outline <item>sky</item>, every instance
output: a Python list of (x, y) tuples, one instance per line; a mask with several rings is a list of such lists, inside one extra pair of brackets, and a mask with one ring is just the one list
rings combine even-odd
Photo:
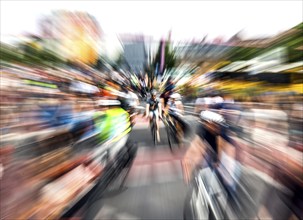
[(202, 39), (206, 34), (208, 40), (212, 40), (217, 37), (228, 39), (236, 33), (241, 30), (245, 39), (260, 37), (271, 36), (275, 35), (296, 25), (302, 21), (303, 14), (302, 10), (303, 6), (303, 1), (293, 1), (289, 0), (285, 1), (215, 1), (109, 1), (15, 1), (1, 0), (1, 41), (12, 35), (16, 35), (27, 32), (34, 33), (38, 33), (38, 28), (37, 21), (41, 16), (50, 14), (54, 10), (84, 11), (89, 13), (95, 17), (99, 22), (106, 35), (111, 37), (123, 33), (142, 33), (152, 37), (157, 40), (168, 35), (170, 29), (172, 32), (172, 40), (179, 41), (197, 39)]

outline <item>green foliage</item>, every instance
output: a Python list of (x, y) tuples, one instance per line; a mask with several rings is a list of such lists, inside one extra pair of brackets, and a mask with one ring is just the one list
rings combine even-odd
[(257, 56), (258, 54), (263, 53), (264, 50), (261, 48), (248, 48), (238, 47), (233, 47), (229, 53), (229, 60), (233, 62), (235, 61), (244, 60), (249, 60)]
[(23, 55), (17, 49), (17, 48), (1, 43), (1, 47), (0, 52), (1, 56), (0, 58), (2, 61), (11, 62), (21, 62), (23, 58)]
[(302, 22), (293, 28), (298, 29), (300, 29), (302, 32), (303, 28), (303, 22)]
[(179, 93), (183, 96), (193, 98), (193, 97), (197, 97), (199, 90), (199, 88), (197, 87), (192, 86), (188, 84), (185, 84), (181, 86), (178, 89)]
[(119, 66), (123, 64), (125, 62), (125, 58), (121, 52), (115, 62), (115, 64)]
[[(175, 67), (176, 67), (177, 60), (176, 57), (175, 50), (173, 50), (170, 46), (170, 42), (166, 41), (168, 42), (165, 42), (165, 59), (164, 70), (165, 68), (168, 72), (169, 71)], [(152, 65), (154, 70), (155, 70), (157, 64), (160, 64), (161, 56), (161, 45), (160, 43), (156, 56)]]
[(300, 23), (300, 24), (294, 27), (293, 30), (297, 30), (296, 32), (286, 36), (282, 37), (275, 42), (269, 46), (265, 48), (253, 48), (235, 47), (230, 50), (229, 53), (228, 57), (230, 61), (235, 62), (233, 61), (244, 60), (249, 60), (255, 57), (259, 56), (263, 54), (279, 47), (284, 47), (287, 49), (288, 53), (288, 62), (295, 62), (301, 60), (302, 60), (302, 52), (301, 52), (295, 49), (303, 45), (303, 23)]
[(165, 69), (170, 70), (175, 67), (176, 63), (176, 58), (175, 51), (170, 49), (169, 43), (167, 43), (165, 47)]
[(34, 47), (31, 43), (21, 42), (18, 47), (1, 43), (1, 60), (5, 61), (6, 62), (24, 64), (28, 65), (47, 66), (57, 66), (64, 65), (66, 62), (63, 58), (51, 51), (44, 48), (41, 49)]

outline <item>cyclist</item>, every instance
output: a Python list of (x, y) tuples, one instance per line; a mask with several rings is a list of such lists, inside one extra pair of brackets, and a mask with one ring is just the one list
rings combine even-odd
[(180, 141), (182, 139), (183, 133), (186, 129), (186, 125), (182, 118), (182, 116), (184, 112), (183, 104), (182, 103), (180, 94), (176, 93), (173, 93), (170, 97), (170, 98), (164, 111), (165, 115), (169, 114), (172, 118), (174, 120), (174, 124), (177, 130), (178, 136)]
[(170, 97), (169, 101), (168, 102), (168, 107), (169, 111), (170, 111), (177, 114), (182, 115), (183, 115), (184, 111), (183, 105), (182, 103), (180, 94), (176, 93), (173, 93)]
[(156, 118), (157, 132), (157, 138), (158, 142), (160, 142), (159, 125), (159, 118), (162, 118), (162, 114), (161, 105), (158, 99), (157, 98), (157, 94), (156, 90), (152, 90), (151, 94), (151, 98), (147, 101), (146, 108), (146, 114), (145, 116), (146, 118), (149, 117), (150, 124), (154, 116)]
[(200, 117), (200, 123), (198, 127), (197, 126), (196, 136), (193, 141), (191, 145), (187, 151), (184, 158), (183, 164), (185, 168), (187, 176), (187, 182), (191, 177), (192, 172), (199, 163), (200, 165), (203, 160), (203, 157), (207, 155), (209, 151), (206, 146), (209, 146), (212, 152), (209, 156), (208, 161), (211, 163), (212, 167), (217, 167), (219, 160), (219, 153), (220, 155), (219, 149), (222, 149), (223, 145), (227, 147), (233, 144), (232, 140), (228, 137), (224, 131), (227, 125), (225, 119), (221, 115), (211, 111), (206, 110), (201, 112)]
[(122, 88), (122, 90), (124, 93), (124, 97), (119, 97), (119, 99), (118, 99), (121, 103), (121, 107), (127, 111), (130, 115), (132, 127), (135, 123), (135, 117), (137, 113), (136, 108), (138, 106), (139, 102), (138, 96), (133, 92), (131, 91), (132, 89), (128, 86), (124, 87), (126, 88)]

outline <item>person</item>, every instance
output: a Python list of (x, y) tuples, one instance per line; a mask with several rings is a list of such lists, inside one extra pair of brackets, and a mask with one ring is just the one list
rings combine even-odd
[(229, 131), (240, 135), (242, 133), (242, 129), (240, 125), (239, 125), (241, 121), (241, 116), (243, 109), (242, 109), (240, 104), (235, 102), (234, 98), (232, 93), (228, 91), (225, 91), (221, 94), (223, 94), (223, 102), (218, 103), (216, 104), (220, 112), (223, 116), (229, 125)]
[(173, 94), (175, 87), (175, 85), (171, 77), (169, 77), (165, 86), (165, 88), (164, 92), (160, 95), (161, 103), (163, 107), (163, 109), (167, 107), (167, 104), (171, 95)]
[[(187, 151), (182, 162), (185, 175), (186, 181), (190, 181), (192, 175), (197, 166), (201, 165), (201, 163), (209, 162), (212, 167), (217, 167), (218, 165), (220, 154), (223, 152), (219, 152), (219, 149), (228, 148), (232, 147), (233, 143), (231, 139), (224, 133), (222, 133), (222, 127), (227, 126), (225, 120), (221, 115), (211, 111), (207, 110), (201, 112), (200, 116), (201, 122), (198, 126), (195, 137)], [(233, 149), (230, 150), (233, 154)]]
[(131, 87), (129, 86), (123, 86), (125, 87), (121, 87), (121, 92), (124, 94), (120, 96), (119, 95), (118, 99), (121, 103), (121, 107), (127, 111), (130, 109), (135, 108), (139, 105), (139, 99), (137, 95), (133, 92)]
[(139, 100), (138, 96), (133, 92), (134, 91), (128, 90), (128, 94), (129, 106), (132, 108), (136, 108), (139, 104)]
[(127, 88), (126, 96), (127, 102), (127, 109), (126, 109), (130, 116), (132, 127), (135, 123), (135, 116), (136, 116), (138, 112), (137, 112), (136, 108), (139, 104), (139, 99), (137, 95), (133, 92), (132, 92), (130, 88)]
[(164, 91), (160, 96), (161, 105), (163, 106), (163, 110), (167, 108), (167, 104), (171, 95), (172, 95), (172, 91)]
[(182, 103), (180, 94), (176, 93), (174, 93), (170, 96), (170, 100), (168, 102), (168, 109), (173, 112), (175, 112), (179, 114), (183, 115), (184, 112), (184, 108)]
[(159, 118), (162, 118), (162, 114), (161, 105), (158, 99), (157, 98), (157, 94), (156, 90), (152, 90), (151, 94), (151, 98), (147, 101), (146, 108), (146, 113), (145, 117), (148, 118), (149, 116), (150, 124), (154, 116), (156, 118), (157, 132), (157, 136), (158, 142), (160, 142), (159, 125)]
[(176, 93), (174, 93), (171, 95), (165, 110), (164, 111), (165, 115), (169, 114), (174, 120), (174, 123), (177, 129), (180, 140), (183, 135), (184, 130), (185, 131), (187, 126), (186, 126), (185, 122), (182, 118), (182, 116), (184, 113), (184, 108), (182, 103), (180, 94)]
[(167, 81), (166, 88), (165, 90), (168, 91), (174, 91), (175, 87), (175, 83), (173, 82), (172, 77), (169, 77)]
[(197, 113), (201, 112), (203, 110), (207, 109), (210, 104), (211, 106), (212, 102), (212, 98), (210, 97), (210, 93), (202, 94), (201, 92), (195, 102), (195, 107), (194, 112)]
[(112, 138), (118, 138), (119, 136), (124, 134), (129, 131), (131, 124), (130, 125), (130, 120), (128, 112), (120, 106), (121, 104), (119, 100), (111, 100), (101, 99), (96, 101), (97, 110), (93, 115), (95, 127), (96, 129), (99, 133), (98, 138), (100, 142), (111, 139)]

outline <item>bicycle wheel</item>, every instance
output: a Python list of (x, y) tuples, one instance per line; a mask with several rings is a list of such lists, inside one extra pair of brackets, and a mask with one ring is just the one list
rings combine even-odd
[(171, 152), (172, 150), (172, 145), (171, 136), (170, 138), (171, 134), (169, 133), (171, 133), (169, 128), (167, 124), (165, 124), (167, 135), (168, 142)]
[(173, 135), (175, 143), (177, 143), (178, 147), (180, 147), (180, 145), (182, 142), (182, 141), (184, 134), (179, 132), (183, 132), (183, 130), (182, 125), (181, 125), (179, 120), (178, 120), (175, 115), (174, 117), (172, 114), (171, 119), (171, 123), (170, 123), (173, 130)]
[(168, 145), (170, 150), (173, 151), (173, 149), (171, 137), (171, 133), (169, 128), (167, 126), (166, 128), (167, 137)]
[(157, 134), (157, 130), (158, 128), (157, 127), (156, 118), (154, 118), (154, 123), (153, 121), (154, 125), (154, 144), (156, 147), (157, 143), (157, 138), (158, 140)]
[(154, 116), (153, 118), (151, 127), (153, 142), (155, 147), (157, 144), (157, 135), (156, 120)]
[(212, 218), (208, 204), (208, 203), (205, 196), (203, 192), (198, 192), (201, 191), (198, 184), (195, 180), (191, 185), (185, 199), (185, 202), (184, 206), (183, 213), (184, 220), (204, 219), (206, 220), (210, 219), (214, 219), (216, 218)]
[(176, 135), (176, 131), (173, 126), (172, 124), (168, 123), (167, 124), (167, 133), (168, 143), (171, 151), (173, 152), (175, 147), (179, 145), (178, 139), (177, 139)]

